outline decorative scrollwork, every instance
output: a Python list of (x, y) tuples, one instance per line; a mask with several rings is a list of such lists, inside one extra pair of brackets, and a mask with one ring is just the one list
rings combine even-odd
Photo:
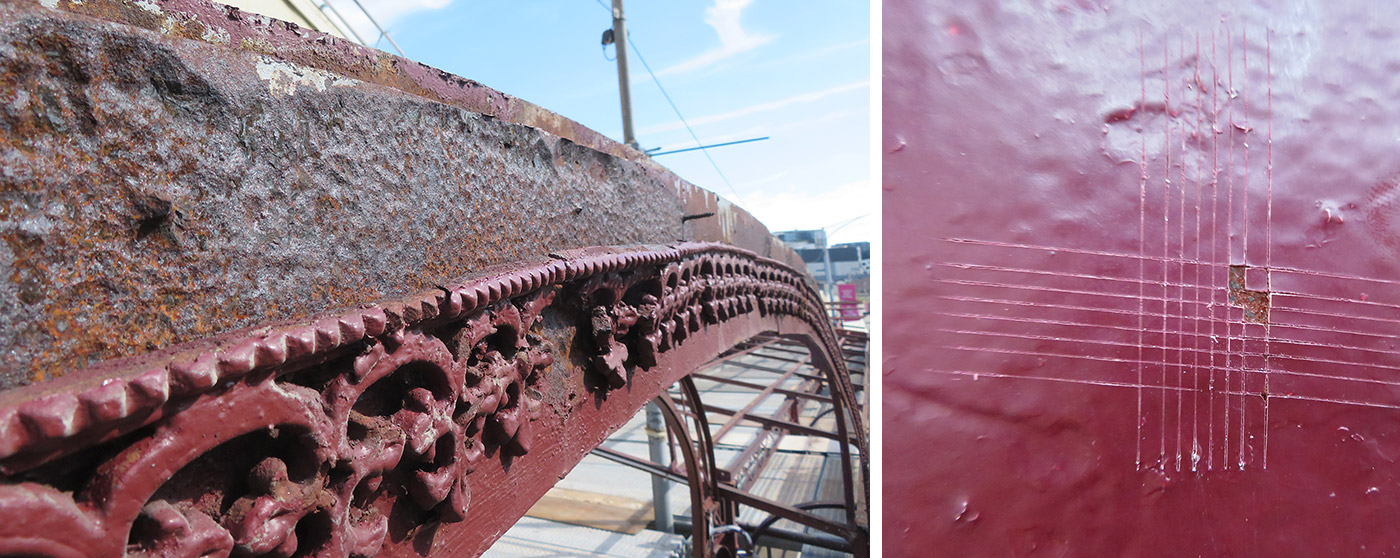
[(603, 379), (598, 388), (603, 390), (623, 388), (627, 383), (627, 370), (637, 368), (648, 369), (655, 365), (657, 355), (683, 343), (689, 334), (698, 331), (704, 325), (716, 324), (750, 312), (768, 313), (761, 300), (789, 312), (793, 309), (785, 303), (801, 299), (800, 293), (791, 284), (760, 281), (753, 265), (738, 258), (720, 256), (714, 260), (694, 259), (656, 269), (609, 273), (584, 283), (579, 287), (579, 296), (592, 302), (587, 326), (596, 352), (592, 359), (593, 371)]
[[(0, 407), (0, 554), (200, 556), (373, 556), (395, 534), (390, 519), (401, 506), (411, 506), (416, 524), (461, 522), (472, 513), (470, 479), (485, 458), (518, 459), (531, 454), (535, 424), (547, 413), (546, 393), (555, 366), (557, 330), (575, 331), (586, 353), (570, 356), (589, 370), (595, 394), (628, 388), (629, 378), (656, 366), (660, 357), (706, 327), (751, 313), (789, 315), (825, 332), (817, 296), (784, 265), (726, 246), (690, 244), (661, 249), (588, 248), (418, 295), (293, 324), (232, 333), (203, 343), (164, 351), (119, 367), (72, 373), (72, 390), (53, 393), (36, 386), (32, 398)], [(556, 312), (554, 335), (541, 331), (549, 311)], [(96, 472), (66, 464), (97, 461)]]

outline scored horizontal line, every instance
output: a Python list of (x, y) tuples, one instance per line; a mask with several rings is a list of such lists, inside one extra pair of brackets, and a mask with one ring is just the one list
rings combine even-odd
[[(1005, 379), (1016, 379), (1065, 383), (1106, 387), (1114, 387), (1136, 389), (1147, 389), (1157, 391), (1199, 391), (1192, 388), (1141, 384), (1126, 382), (1120, 382), (1027, 375), (1020, 375), (954, 370), (925, 369), (931, 373), (972, 377), (983, 377)], [(1400, 405), (1395, 405), (1380, 403), (1286, 393), (1269, 393), (1268, 398), (1319, 402), (1355, 406), (1400, 410)], [(1211, 393), (1219, 395), (1245, 397), (1264, 397), (1264, 393), (1259, 391), (1237, 390), (1218, 390)]]
[[(1167, 334), (1211, 339), (1218, 344), (1221, 339), (1246, 341), (1267, 342), (1332, 349), (1353, 350), (1400, 356), (1400, 351), (1394, 350), (1371, 348), (1340, 344), (1330, 344), (1276, 336), (1262, 337), (1228, 331), (1222, 331), (1217, 334), (1198, 330), (1170, 329)], [(1160, 329), (1140, 329), (1132, 326), (1074, 322), (1033, 318), (947, 312), (935, 312), (939, 315), (972, 319), (983, 319), (1016, 323), (1029, 323), (1100, 329), (1110, 329), (1135, 333), (1140, 331), (1146, 334), (1162, 335)], [(1167, 319), (1194, 320), (1198, 325), (1204, 317), (1168, 314)], [(1221, 323), (1229, 326), (1260, 325), (1236, 321), (1222, 321), (1205, 319), (1210, 323)], [(1301, 329), (1307, 331), (1318, 331), (1333, 332), (1328, 329), (1311, 329), (1280, 324), (1276, 327), (1287, 329)], [(1134, 343), (1129, 345), (1135, 347), (1139, 345)], [(1161, 317), (1155, 314), (1151, 318)]]
[[(1069, 354), (987, 347), (972, 347), (952, 345), (939, 345), (944, 349), (979, 352), (984, 351), (1005, 354), (1076, 359), (1158, 366), (1184, 366), (1186, 363), (1175, 363), (1078, 354)], [(1364, 368), (1370, 368), (1400, 371), (1400, 367), (1377, 364), (1368, 364), (1319, 358), (1295, 356), (1284, 354), (1267, 354), (1252, 352), (1234, 351), (1236, 352), (1217, 353), (1229, 356), (1252, 357), (1270, 359), (1282, 359), (1303, 362), (1319, 362)], [(1176, 350), (1181, 352), (1210, 353), (1198, 349), (1181, 348)], [(952, 333), (966, 333), (997, 336), (997, 333), (952, 331)], [(1138, 348), (1138, 344), (1124, 344), (1119, 346), (1126, 348)], [(1160, 349), (1162, 347), (1142, 345), (1142, 348)], [(1017, 337), (1015, 335), (999, 334), (1003, 336)], [(1225, 369), (1235, 370), (1228, 367), (1228, 361)], [(1049, 340), (1064, 340), (1062, 339), (1045, 339)]]
[[(1161, 257), (1144, 254), (1125, 253), (1074, 248), (990, 241), (962, 238), (942, 238), (943, 241), (956, 244), (966, 244), (1056, 252), (1061, 251), (1069, 253), (1132, 259), (1203, 265), (1219, 265), (1219, 263), (1207, 262), (1182, 258)], [(1394, 280), (1288, 267), (1270, 266), (1269, 270), (1281, 272), (1349, 280), (1354, 280), (1396, 285), (1400, 285), (1400, 281)]]

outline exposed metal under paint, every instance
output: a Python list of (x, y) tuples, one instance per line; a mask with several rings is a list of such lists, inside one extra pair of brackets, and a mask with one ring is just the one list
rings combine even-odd
[(1250, 290), (1246, 288), (1247, 266), (1239, 265), (1231, 265), (1229, 273), (1229, 304), (1244, 309), (1243, 321), (1251, 323), (1262, 324), (1269, 324), (1270, 293), (1266, 291)]
[(683, 221), (683, 216), (716, 211), (717, 196), (687, 184), (643, 155), (548, 111), (461, 78), (339, 39), (200, 0), (161, 1), (159, 14), (121, 0), (62, 1), (53, 10), (31, 2), (0, 3), (0, 38), (11, 47), (0, 66), (0, 84), (15, 97), (0, 114), (7, 174), (0, 177), (0, 260), (8, 263), (0, 284), (0, 389), (51, 380), (69, 370), (243, 328), (422, 290), (494, 265), (583, 246), (708, 241), (730, 243), (799, 267), (801, 262), (742, 209), (726, 206), (718, 218)]

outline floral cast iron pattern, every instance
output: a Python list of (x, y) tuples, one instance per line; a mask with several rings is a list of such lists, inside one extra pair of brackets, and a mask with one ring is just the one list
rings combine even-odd
[[(0, 395), (0, 555), (265, 556), (374, 556), (393, 533), (431, 522), (457, 523), (471, 513), (470, 475), (484, 458), (513, 459), (530, 453), (533, 423), (545, 410), (540, 384), (555, 363), (556, 347), (540, 332), (545, 310), (559, 304), (586, 349), (587, 387), (602, 395), (627, 386), (630, 376), (654, 367), (658, 357), (707, 326), (749, 313), (790, 316), (811, 323), (827, 347), (836, 347), (816, 294), (787, 266), (723, 244), (684, 244), (671, 247), (595, 248), (575, 250), (419, 295), (291, 324), (257, 328), (69, 374), (66, 378)], [(390, 516), (407, 518), (408, 525), (393, 525)]]

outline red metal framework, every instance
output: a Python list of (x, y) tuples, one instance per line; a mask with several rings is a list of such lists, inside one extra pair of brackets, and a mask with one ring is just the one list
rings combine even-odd
[[(856, 444), (862, 480), (867, 456), (853, 388), (818, 297), (793, 253), (743, 210), (685, 182), (637, 152), (532, 104), (444, 72), (281, 22), (200, 0), (61, 0), (0, 3), (0, 89), (23, 98), (0, 113), (0, 262), (8, 266), (0, 283), (0, 556), (387, 556), (480, 554), (606, 435), (706, 361), (761, 333), (798, 339), (809, 348)], [(721, 508), (697, 520), (696, 556), (737, 551)]]
[[(731, 489), (713, 459), (710, 431), (688, 375), (697, 365), (764, 331), (800, 341), (811, 353), (837, 414), (847, 478), (854, 478), (850, 447), (859, 452), (859, 479), (866, 479), (867, 445), (840, 342), (826, 326), (816, 293), (791, 268), (725, 245), (684, 244), (673, 247), (597, 248), (566, 252), (546, 261), (527, 262), (420, 295), (292, 323), (255, 328), (68, 375), (58, 381), (7, 392), (0, 401), (0, 554), (76, 556), (148, 555), (351, 556), (480, 553), (586, 453), (648, 401), (679, 380), (689, 415), (664, 398), (672, 431), (682, 436), (685, 416), (698, 421), (698, 446), (682, 439), (695, 507), (695, 556), (723, 555), (739, 545), (731, 534), (710, 541), (711, 527), (733, 523), (728, 501), (770, 510), (862, 542), (851, 505), (844, 526)], [(733, 416), (787, 427), (783, 420), (738, 413)], [(854, 483), (847, 483), (847, 504), (854, 502)]]
[[(854, 463), (852, 448), (860, 445), (846, 418), (844, 398), (835, 396), (826, 376), (798, 372), (812, 361), (805, 346), (798, 340), (762, 334), (739, 345), (687, 377), (656, 401), (667, 416), (668, 430), (679, 451), (672, 450), (673, 462), (669, 466), (600, 446), (593, 453), (610, 460), (688, 484), (692, 493), (692, 510), (706, 510), (709, 523), (741, 528), (747, 538), (740, 541), (738, 529), (724, 544), (751, 551), (766, 536), (861, 555), (868, 553), (864, 521), (869, 494), (858, 490), (866, 471)], [(842, 495), (838, 501), (781, 502), (755, 493), (754, 488), (785, 436), (832, 440), (839, 448)], [(838, 331), (838, 348), (853, 378), (864, 376), (866, 335), (856, 332)], [(705, 402), (700, 384), (719, 387), (751, 394), (740, 409), (732, 409)], [(726, 367), (756, 371), (772, 376), (771, 381), (755, 382), (732, 378), (719, 370)], [(734, 457), (725, 465), (717, 464), (715, 449), (725, 445), (726, 438), (743, 441)], [(753, 508), (768, 515), (758, 524), (738, 521), (739, 506)], [(778, 520), (788, 520), (817, 532), (806, 532), (774, 527)], [(761, 427), (756, 433), (738, 436), (734, 429), (745, 422)], [(757, 410), (767, 401), (780, 397), (781, 401), (772, 412), (760, 414)], [(813, 510), (842, 510), (839, 521)], [(777, 367), (751, 362), (755, 358), (783, 363)]]
[(1388, 101), (1400, 95), (1395, 2), (983, 2), (888, 0), (884, 10), (883, 196), (886, 258), (883, 324), (882, 384), (883, 550), (892, 555), (1008, 556), (1394, 556), (1400, 545), (1390, 519), (1400, 512), (1396, 324), (1400, 322), (1400, 233), (1396, 213), (1400, 190), (1400, 112)]

